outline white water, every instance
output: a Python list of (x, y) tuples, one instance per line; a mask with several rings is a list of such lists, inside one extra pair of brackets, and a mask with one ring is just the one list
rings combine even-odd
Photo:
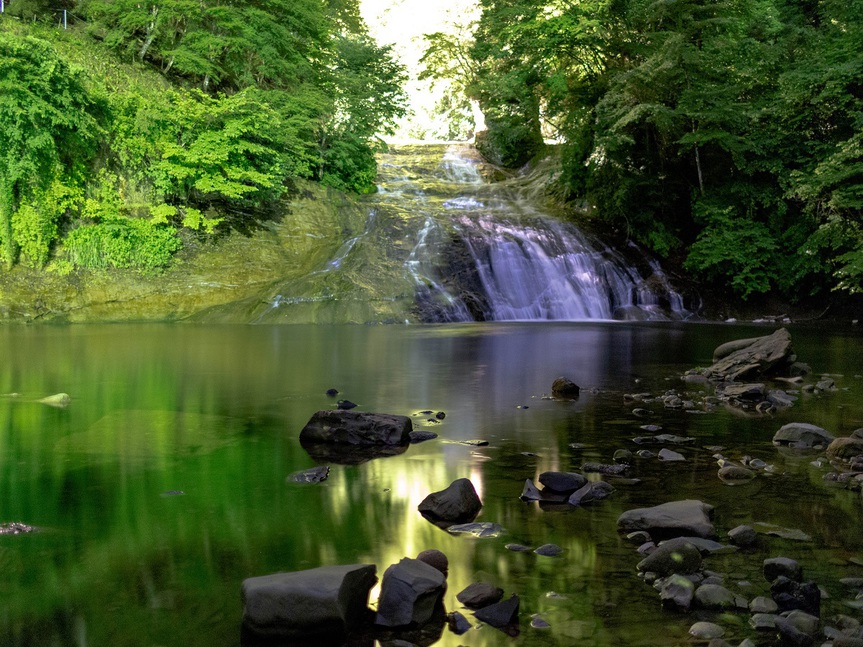
[[(435, 321), (467, 321), (477, 318), (477, 305), (469, 309), (447, 276), (441, 275), (439, 254), (446, 238), (444, 229), (455, 230), (474, 263), (482, 307), (481, 319), (503, 321), (526, 320), (604, 320), (615, 319), (662, 320), (687, 318), (691, 313), (684, 308), (682, 296), (675, 292), (656, 261), (645, 258), (646, 276), (642, 274), (618, 253), (593, 240), (574, 226), (552, 218), (536, 207), (537, 198), (512, 187), (518, 183), (490, 184), (483, 179), (480, 161), (471, 147), (455, 145), (448, 148), (436, 168), (429, 170), (435, 183), (425, 189), (423, 171), (412, 165), (409, 173), (394, 162), (382, 166), (381, 196), (424, 219), (404, 268), (416, 284), (418, 301), (436, 302)], [(411, 157), (403, 156), (405, 164)]]

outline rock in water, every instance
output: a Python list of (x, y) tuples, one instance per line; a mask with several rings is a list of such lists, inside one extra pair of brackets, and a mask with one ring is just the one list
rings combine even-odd
[(702, 559), (700, 551), (690, 542), (676, 540), (672, 542), (663, 543), (652, 552), (643, 560), (637, 564), (637, 569), (642, 572), (653, 572), (662, 577), (674, 574), (684, 575), (698, 572), (702, 566)]
[(322, 567), (299, 572), (281, 573), (246, 579), (242, 584), (242, 597), (244, 605), (243, 621), (246, 628), (254, 634), (304, 641), (337, 640), (345, 637), (359, 625), (366, 614), (369, 591), (377, 581), (375, 564)]
[(68, 406), (71, 401), (71, 399), (69, 395), (65, 393), (59, 393), (45, 397), (39, 400), (39, 402), (50, 406), (61, 408)]
[(377, 615), (374, 623), (382, 626), (399, 627), (414, 624), (422, 625), (430, 620), (446, 588), (446, 579), (439, 570), (420, 560), (408, 558), (403, 558), (400, 562), (389, 567), (383, 575)]
[(475, 609), (482, 608), (498, 602), (503, 598), (503, 589), (496, 587), (491, 584), (484, 582), (476, 582), (471, 584), (455, 596), (459, 602), (467, 607)]
[(323, 410), (315, 413), (300, 433), (300, 442), (305, 443), (330, 443), (354, 445), (406, 445), (410, 442), (411, 420), (408, 416), (335, 410)]
[(483, 506), (470, 479), (462, 478), (455, 481), (444, 490), (429, 494), (418, 506), (419, 512), (426, 518), (437, 525), (448, 525), (472, 522)]
[(714, 527), (710, 519), (713, 507), (700, 501), (693, 500), (671, 502), (648, 508), (633, 509), (623, 513), (618, 519), (618, 530), (625, 532), (631, 532), (641, 530), (647, 531), (652, 537), (670, 537), (691, 535), (708, 538), (714, 535)]
[(575, 399), (579, 397), (580, 387), (568, 378), (564, 377), (557, 377), (552, 384), (552, 396), (557, 399)]
[(570, 494), (583, 487), (587, 482), (587, 478), (580, 473), (570, 472), (562, 472), (548, 471), (540, 474), (538, 478), (539, 482), (547, 489), (559, 493), (566, 494)]
[(518, 623), (518, 617), (520, 601), (517, 595), (514, 595), (507, 600), (488, 606), (476, 611), (474, 615), (477, 619), (499, 629), (504, 629)]
[[(790, 334), (787, 329), (782, 328), (770, 335), (737, 342), (741, 347), (737, 348), (721, 357), (710, 367), (704, 371), (705, 376), (711, 379), (723, 381), (742, 381), (760, 375), (774, 375), (780, 373), (788, 373), (796, 358), (793, 353)], [(715, 351), (715, 355), (725, 353), (722, 345)]]
[(809, 449), (818, 446), (827, 446), (835, 439), (829, 432), (822, 428), (808, 423), (788, 423), (780, 428), (774, 435), (773, 440), (773, 444), (777, 446), (785, 446), (798, 449)]
[(330, 469), (328, 466), (319, 466), (296, 472), (290, 475), (287, 480), (291, 482), (302, 483), (320, 483), (327, 479)]

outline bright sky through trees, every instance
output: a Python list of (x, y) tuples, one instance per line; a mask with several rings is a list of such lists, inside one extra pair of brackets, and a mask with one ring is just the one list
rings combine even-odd
[(419, 61), (426, 46), (423, 36), (430, 33), (451, 31), (453, 23), (464, 24), (479, 17), (478, 3), (474, 0), (361, 0), (361, 13), (375, 39), (382, 44), (393, 44), (395, 51), (408, 70), (410, 77), (407, 87), (412, 114), (399, 122), (398, 138), (432, 139), (439, 138), (446, 128), (442, 117), (434, 115), (434, 107), (442, 95), (442, 87), (431, 88), (430, 81), (420, 81), (417, 77), (420, 71)]

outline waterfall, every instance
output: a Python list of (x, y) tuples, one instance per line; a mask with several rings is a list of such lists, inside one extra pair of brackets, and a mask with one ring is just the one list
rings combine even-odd
[(538, 208), (539, 199), (518, 182), (486, 182), (483, 175), (483, 164), (473, 149), (466, 145), (447, 146), (435, 167), (425, 167), (409, 156), (382, 164), (380, 201), (400, 200), (402, 208), (423, 219), (404, 268), (415, 285), (421, 319), (428, 321), (606, 320), (615, 319), (658, 320), (681, 319), (690, 316), (657, 262), (634, 250), (645, 259), (641, 271), (619, 254), (570, 224), (555, 219)]

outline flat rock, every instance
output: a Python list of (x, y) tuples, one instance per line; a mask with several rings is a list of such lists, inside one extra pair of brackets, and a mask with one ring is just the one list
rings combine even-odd
[(637, 569), (642, 572), (652, 572), (662, 577), (674, 574), (689, 574), (698, 572), (702, 566), (702, 557), (700, 551), (689, 542), (684, 541), (675, 543), (665, 542), (656, 548), (644, 559), (637, 564)]
[(647, 508), (638, 508), (624, 512), (618, 519), (618, 529), (623, 532), (631, 532), (641, 530), (648, 532), (652, 537), (694, 536), (709, 538), (715, 534), (713, 525), (709, 518), (714, 507), (697, 500), (681, 500)]
[(535, 549), (534, 552), (538, 555), (551, 557), (555, 557), (560, 556), (564, 552), (562, 548), (555, 544), (545, 544)]
[(451, 525), (472, 522), (483, 506), (470, 479), (462, 478), (455, 481), (444, 490), (430, 494), (419, 504), (418, 509), (423, 516), (434, 523)]
[(852, 437), (840, 437), (834, 439), (827, 448), (826, 452), (829, 458), (836, 458), (847, 461), (859, 456), (863, 455), (863, 439)]
[(399, 627), (414, 624), (422, 625), (430, 620), (446, 589), (446, 578), (439, 570), (419, 559), (403, 558), (400, 562), (392, 565), (386, 570), (382, 579), (381, 590), (375, 624), (390, 627)]
[(323, 410), (315, 413), (300, 433), (300, 443), (331, 443), (353, 445), (405, 445), (409, 443), (412, 429), (411, 419), (407, 416), (337, 410)]
[(538, 478), (539, 482), (547, 489), (563, 494), (570, 494), (584, 486), (587, 482), (587, 478), (580, 473), (568, 472), (548, 471), (540, 474)]
[(733, 609), (736, 604), (734, 594), (726, 588), (717, 584), (701, 584), (695, 591), (694, 597), (695, 601), (700, 608), (713, 610), (728, 609)]
[(438, 434), (428, 431), (411, 431), (409, 434), (410, 443), (415, 444), (438, 438)]
[(792, 347), (790, 334), (787, 329), (781, 328), (770, 335), (746, 340), (737, 340), (738, 348), (724, 355), (702, 373), (709, 379), (732, 382), (759, 376), (775, 374), (787, 369), (795, 360)]
[(320, 483), (327, 479), (330, 469), (328, 466), (319, 466), (293, 473), (287, 477), (287, 481), (298, 483)]
[(692, 625), (689, 630), (689, 635), (700, 640), (711, 640), (717, 638), (721, 638), (725, 632), (724, 628), (714, 623), (700, 621)]
[(518, 595), (513, 595), (511, 598), (483, 608), (474, 613), (475, 618), (501, 630), (518, 623), (518, 618), (520, 602)]
[(779, 446), (785, 446), (797, 449), (809, 449), (814, 447), (827, 446), (834, 440), (834, 437), (824, 429), (815, 425), (807, 423), (790, 423), (781, 427), (774, 435), (773, 440), (773, 444)]
[(497, 537), (504, 533), (504, 529), (499, 524), (491, 522), (473, 522), (469, 523), (451, 525), (446, 528), (447, 532), (454, 534), (465, 534), (480, 538), (492, 538)]
[(577, 506), (596, 502), (605, 499), (614, 492), (614, 488), (608, 483), (604, 481), (590, 481), (581, 488), (570, 495), (567, 501), (570, 505)]
[(503, 589), (485, 582), (475, 582), (466, 587), (466, 588), (456, 595), (457, 600), (462, 604), (467, 607), (475, 609), (485, 607), (498, 602), (503, 598)]
[(242, 582), (243, 622), (248, 631), (259, 635), (311, 641), (342, 638), (358, 627), (366, 614), (369, 591), (377, 581), (375, 565), (361, 564), (342, 566), (328, 566), (297, 572), (281, 573), (246, 579)]
[(683, 455), (679, 453), (666, 448), (664, 448), (659, 451), (657, 456), (659, 460), (666, 462), (679, 462), (687, 460)]

